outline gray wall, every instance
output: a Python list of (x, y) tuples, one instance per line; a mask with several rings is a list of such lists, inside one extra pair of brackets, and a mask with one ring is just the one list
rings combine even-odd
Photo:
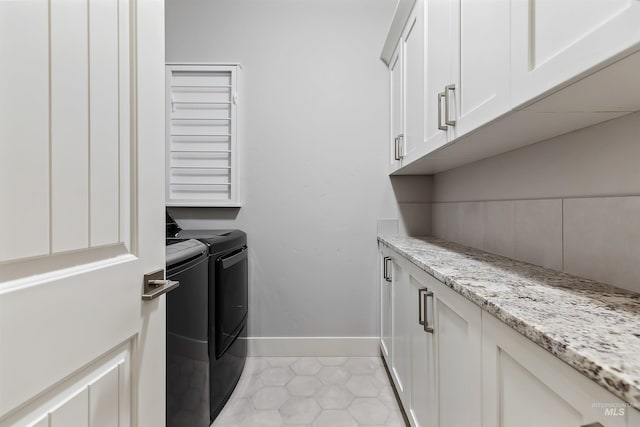
[[(239, 209), (172, 209), (180, 225), (190, 228), (242, 228), (248, 233), (250, 252), (250, 312), (249, 335), (257, 337), (290, 336), (374, 336), (378, 334), (376, 219), (399, 217), (389, 177), (382, 173), (386, 167), (389, 93), (387, 67), (378, 59), (394, 10), (394, 0), (166, 0), (166, 57), (168, 62), (240, 62), (243, 66), (239, 105), (242, 158), (240, 173), (243, 207)], [(425, 210), (420, 196), (407, 195), (403, 200)], [(430, 224), (422, 223), (417, 229), (427, 233)]]
[(436, 175), (433, 180), (432, 230), (434, 235), (470, 246), (640, 292), (640, 196), (640, 112)]

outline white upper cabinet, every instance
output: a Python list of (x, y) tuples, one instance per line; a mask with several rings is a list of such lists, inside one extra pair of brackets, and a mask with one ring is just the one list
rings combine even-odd
[(391, 173), (415, 157), (415, 152), (422, 153), (424, 143), (424, 83), (425, 79), (424, 66), (425, 53), (424, 48), (425, 37), (424, 28), (424, 17), (422, 1), (418, 0), (411, 11), (395, 51), (391, 57), (390, 63), (391, 107), (390, 164)]
[(511, 104), (514, 108), (576, 77), (595, 66), (606, 65), (637, 49), (640, 38), (640, 3), (636, 0), (592, 0), (580, 2), (575, 0), (511, 0), (511, 77), (512, 87)]
[[(399, 139), (399, 148), (393, 147), (392, 172), (411, 163), (428, 153), (435, 151), (457, 137), (506, 112), (509, 107), (509, 0), (495, 0), (484, 2), (468, 0), (417, 0), (406, 23), (396, 52), (391, 58), (390, 67), (392, 78), (392, 136)], [(403, 59), (403, 80), (401, 84), (403, 96), (403, 128), (400, 133), (396, 130), (393, 118), (398, 100), (393, 88), (395, 80), (396, 59), (400, 55)]]
[(397, 169), (401, 166), (401, 162), (400, 141), (403, 135), (404, 121), (403, 109), (404, 107), (403, 81), (403, 52), (402, 45), (399, 44), (397, 50), (393, 55), (389, 66), (390, 74), (391, 107), (390, 116), (391, 123), (390, 142), (390, 170), (393, 171)]
[(452, 82), (451, 59), (454, 50), (452, 40), (451, 0), (432, 0), (426, 2), (425, 20), (427, 29), (426, 42), (426, 75), (425, 108), (426, 147), (428, 151), (438, 148), (447, 142), (447, 127), (444, 121), (444, 88)]
[(401, 141), (402, 157), (407, 157), (424, 145), (424, 83), (425, 79), (424, 68), (424, 24), (423, 1), (417, 1), (411, 14), (401, 40), (404, 58), (404, 132)]
[(426, 19), (427, 23), (426, 77), (427, 85), (426, 97), (427, 105), (426, 123), (427, 133), (427, 151), (432, 151), (505, 113), (509, 108), (509, 0), (478, 1), (474, 0), (434, 0), (427, 3)]
[(454, 89), (445, 94), (454, 102), (450, 107), (449, 116), (453, 115), (455, 125), (451, 126), (451, 138), (459, 137), (507, 112), (509, 108), (509, 0), (489, 0), (485, 1), (469, 0), (453, 0), (452, 5), (452, 45), (460, 50), (452, 56), (452, 68)]
[[(400, 124), (393, 123), (391, 174), (415, 175), (436, 173), (499, 154), (640, 110), (640, 88), (636, 77), (640, 72), (640, 0), (494, 0), (417, 0), (408, 14), (405, 0), (395, 15), (381, 58), (391, 67), (392, 79), (398, 79), (404, 98), (392, 97), (394, 105), (400, 102), (402, 110), (392, 107), (392, 114), (399, 114)], [(403, 68), (403, 78), (394, 76), (398, 54)], [(391, 37), (398, 37), (395, 57), (390, 54)], [(422, 56), (417, 51), (422, 42)], [(422, 130), (422, 142), (418, 137)]]

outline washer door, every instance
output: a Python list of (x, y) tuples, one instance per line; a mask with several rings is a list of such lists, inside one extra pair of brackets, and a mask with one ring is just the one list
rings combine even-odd
[(220, 357), (233, 342), (244, 326), (248, 310), (248, 269), (247, 246), (216, 259), (216, 354), (216, 358)]

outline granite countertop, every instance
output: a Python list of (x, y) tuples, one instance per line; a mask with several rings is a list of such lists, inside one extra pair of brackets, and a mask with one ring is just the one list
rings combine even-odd
[(418, 238), (384, 236), (378, 240), (442, 282), (599, 384), (623, 400), (640, 409), (640, 294), (582, 278), (430, 237)]

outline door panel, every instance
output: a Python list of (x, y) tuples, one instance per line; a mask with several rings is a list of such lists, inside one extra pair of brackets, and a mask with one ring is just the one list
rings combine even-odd
[[(625, 416), (619, 412), (616, 417), (607, 411), (611, 408), (624, 408), (625, 404), (618, 398), (594, 382), (488, 313), (482, 312), (482, 347), (483, 381), (482, 406), (483, 425), (494, 425), (502, 427), (567, 426), (591, 425), (597, 422), (608, 427), (620, 427), (631, 426)], [(607, 405), (598, 405), (593, 403), (603, 402)]]
[[(424, 292), (418, 290), (428, 290), (426, 283), (410, 274), (411, 294), (411, 305), (410, 309), (411, 319), (411, 386), (409, 416), (414, 427), (425, 427), (434, 426), (437, 419), (436, 407), (434, 359), (433, 334), (426, 332), (420, 322), (424, 317), (425, 312), (424, 305)], [(431, 323), (433, 319), (427, 312), (427, 322)]]
[(451, 0), (428, 0), (426, 4), (426, 76), (425, 107), (426, 115), (425, 134), (428, 150), (431, 151), (441, 146), (447, 142), (447, 132), (442, 130), (438, 129), (438, 93), (443, 92), (446, 85), (452, 84), (451, 65), (451, 53), (453, 47), (451, 37)]
[(381, 327), (380, 325), (381, 343), (382, 351), (388, 366), (391, 366), (392, 360), (392, 289), (391, 282), (387, 281), (384, 276), (385, 272), (385, 263), (389, 264), (385, 259), (387, 253), (383, 250), (380, 254), (381, 267), (380, 278), (381, 305), (380, 309)]
[(91, 98), (89, 108), (91, 128), (89, 140), (91, 197), (90, 202), (90, 247), (112, 244), (119, 242), (119, 136), (119, 71), (118, 67), (119, 55), (118, 30), (118, 1), (89, 0), (89, 49), (90, 55), (89, 74)]
[(438, 351), (438, 371), (439, 375), (438, 388), (440, 399), (439, 404), (440, 426), (452, 426), (470, 425), (465, 411), (451, 411), (452, 402), (442, 397), (449, 397), (454, 396), (467, 388), (467, 376), (464, 367), (468, 366), (469, 362), (468, 357), (467, 338), (469, 333), (467, 321), (461, 317), (439, 299), (436, 308), (437, 317)]
[(591, 32), (625, 10), (629, 6), (630, 0), (590, 0), (586, 2), (547, 0), (530, 0), (530, 24), (529, 35), (531, 46), (530, 68), (534, 69), (566, 50), (572, 45)]
[(416, 150), (424, 146), (424, 82), (425, 78), (424, 71), (424, 13), (422, 8), (423, 2), (418, 0), (415, 5), (412, 14), (409, 19), (406, 32), (403, 36), (404, 52), (404, 108), (405, 114), (404, 137), (402, 142), (404, 146), (403, 152), (406, 157)]
[(406, 308), (410, 305), (409, 294), (410, 290), (406, 271), (397, 259), (392, 259), (392, 300), (393, 304), (392, 313), (393, 317), (392, 324), (393, 329), (392, 338), (392, 367), (393, 375), (395, 379), (398, 393), (403, 403), (408, 406), (409, 391), (407, 387), (410, 381), (410, 323), (409, 312)]
[(454, 27), (460, 27), (453, 33), (460, 39), (453, 43), (460, 48), (460, 54), (453, 58), (453, 69), (457, 76), (452, 80), (458, 82), (455, 98), (458, 104), (455, 109), (457, 123), (452, 129), (456, 137), (461, 136), (483, 124), (507, 112), (509, 108), (509, 57), (510, 51), (509, 36), (509, 0), (478, 1), (474, 0), (457, 0), (459, 19), (455, 21)]
[(88, 248), (89, 239), (89, 224), (88, 209), (89, 205), (88, 134), (89, 130), (88, 89), (88, 36), (87, 3), (76, 1), (53, 0), (50, 7), (51, 95), (51, 154), (50, 158), (51, 170), (50, 182), (51, 190), (51, 248), (54, 253)]
[[(501, 380), (501, 389), (502, 427), (534, 427), (538, 426), (559, 427), (572, 425), (579, 426), (582, 422), (582, 414), (556, 393), (549, 388), (503, 351), (499, 351), (498, 370)], [(544, 407), (544, 411), (539, 410)]]
[(79, 268), (71, 268), (57, 271), (54, 278), (49, 278), (45, 275), (4, 283), (0, 296), (0, 414), (4, 414), (61, 380), (117, 345), (136, 334), (140, 313), (140, 280), (142, 272), (136, 258), (130, 255), (122, 255), (112, 260), (86, 264)]
[[(143, 273), (164, 268), (163, 204), (164, 149), (156, 142), (163, 139), (164, 36), (162, 0), (88, 0), (84, 2), (61, 0), (31, 0), (22, 2), (0, 2), (0, 46), (4, 57), (0, 64), (1, 110), (9, 119), (0, 123), (0, 190), (11, 208), (2, 210), (0, 217), (7, 229), (0, 244), (0, 426), (40, 425), (57, 426), (101, 425), (164, 425), (164, 296), (145, 304), (141, 300)], [(154, 402), (152, 406), (140, 398), (132, 399), (132, 389)], [(134, 70), (144, 75), (144, 79), (135, 78)]]
[(130, 357), (131, 349), (129, 343), (127, 343), (59, 384), (28, 404), (19, 411), (4, 419), (0, 424), (4, 426), (19, 427), (27, 426), (46, 427), (60, 426), (65, 427), (87, 426), (94, 427), (131, 426), (130, 397)]
[(118, 416), (119, 412), (118, 407), (120, 403), (118, 398), (120, 394), (120, 375), (122, 368), (120, 364), (114, 366), (101, 377), (89, 384), (89, 425), (92, 427), (104, 427), (117, 426), (119, 422)]
[[(0, 116), (4, 118), (0, 122), (0, 191), (3, 207), (0, 211), (0, 224), (4, 225), (3, 236), (0, 240), (0, 262), (49, 254), (49, 194), (48, 190), (49, 166), (49, 117), (48, 98), (49, 82), (48, 59), (48, 0), (32, 0), (28, 1), (0, 2), (0, 50), (2, 57), (0, 64)], [(22, 191), (14, 191), (18, 185)], [(17, 82), (28, 82), (28, 84), (17, 84)]]
[(391, 104), (391, 124), (390, 147), (390, 170), (392, 171), (400, 167), (401, 162), (396, 160), (397, 154), (397, 149), (394, 141), (403, 131), (403, 111), (404, 105), (403, 82), (403, 51), (402, 42), (397, 46), (397, 51), (392, 58), (390, 64)]
[[(435, 295), (433, 305), (436, 342), (436, 365), (438, 405), (438, 425), (442, 427), (474, 426), (479, 427), (481, 422), (481, 309), (477, 306), (433, 278), (428, 278)], [(464, 407), (465, 411), (460, 411), (459, 407)]]
[(640, 48), (640, 27), (637, 23), (640, 19), (640, 3), (635, 0), (593, 0), (586, 2), (579, 2), (572, 0), (514, 0), (511, 4), (511, 106), (517, 108), (561, 84), (568, 84), (573, 82), (588, 70), (609, 64)]
[(80, 427), (89, 427), (88, 422), (89, 415), (88, 410), (88, 400), (89, 402), (88, 390), (85, 388), (72, 397), (57, 408), (52, 411), (49, 415), (49, 427), (65, 427), (69, 426)]

